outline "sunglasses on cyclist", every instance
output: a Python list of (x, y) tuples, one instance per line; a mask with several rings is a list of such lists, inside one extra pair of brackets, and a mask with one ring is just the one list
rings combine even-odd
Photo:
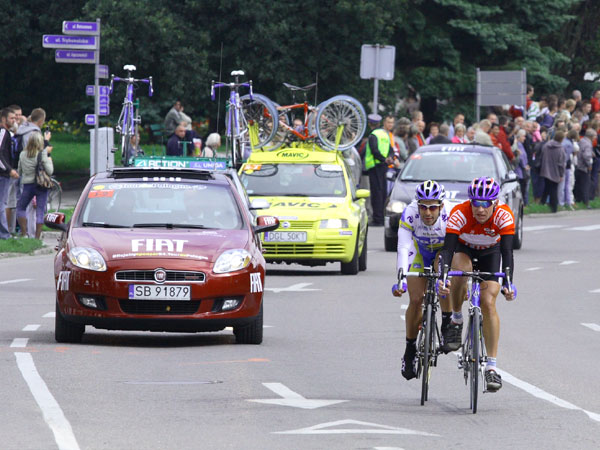
[(441, 203), (433, 204), (434, 205), (429, 205), (421, 203), (418, 203), (419, 210), (420, 209), (424, 211), (427, 210), (433, 211), (438, 208), (441, 207)]
[(491, 200), (471, 200), (471, 202), (472, 206), (476, 207), (480, 207), (487, 208), (493, 205), (493, 201)]

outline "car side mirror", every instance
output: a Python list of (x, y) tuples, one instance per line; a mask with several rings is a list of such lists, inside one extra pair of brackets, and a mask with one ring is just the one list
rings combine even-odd
[(252, 210), (270, 209), (270, 204), (267, 200), (263, 199), (255, 199), (251, 201), (249, 209)]
[(269, 231), (273, 231), (279, 227), (279, 219), (274, 216), (258, 216), (256, 220), (258, 224), (254, 228), (255, 233), (260, 233)]
[(518, 181), (517, 174), (513, 171), (512, 170), (508, 172), (503, 182), (506, 183), (517, 181)]
[(356, 199), (370, 198), (370, 190), (366, 189), (358, 189), (355, 194)]
[(398, 173), (395, 171), (387, 171), (386, 174), (386, 179), (389, 181), (393, 182), (396, 180)]
[(54, 213), (50, 213), (46, 214), (44, 220), (44, 224), (49, 228), (61, 231), (66, 232), (68, 228), (67, 224), (65, 224), (65, 214), (56, 212)]

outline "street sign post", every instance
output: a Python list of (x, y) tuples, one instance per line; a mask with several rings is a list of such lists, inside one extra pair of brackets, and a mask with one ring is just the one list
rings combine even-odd
[(110, 109), (109, 105), (102, 105), (102, 103), (99, 107), (98, 114), (101, 116), (108, 116), (110, 113)]
[(90, 126), (97, 125), (97, 119), (95, 114), (86, 114), (85, 117), (85, 123)]
[(94, 96), (95, 94), (95, 86), (93, 85), (86, 85), (86, 95), (89, 96)]
[(360, 77), (363, 79), (374, 79), (373, 113), (377, 113), (378, 103), (378, 86), (379, 80), (393, 80), (395, 68), (395, 46), (389, 46), (376, 44), (374, 45), (364, 44), (361, 48), (361, 56)]
[(70, 49), (93, 50), (97, 50), (97, 38), (93, 36), (79, 36), (57, 35), (43, 35), (43, 39), (42, 44), (44, 48), (63, 48)]
[(62, 31), (64, 34), (75, 35), (87, 35), (100, 36), (100, 21), (98, 20), (95, 22), (87, 22), (67, 21), (63, 21)]
[(99, 101), (100, 105), (109, 105), (110, 101), (109, 100), (109, 96), (107, 95), (100, 95), (99, 97)]
[(96, 67), (96, 76), (99, 78), (107, 79), (109, 76), (109, 69), (107, 65), (103, 65), (99, 64)]
[(96, 60), (97, 52), (93, 51), (63, 50), (55, 50), (55, 61), (59, 63), (73, 63), (96, 64)]
[(479, 121), (480, 117), (480, 107), (484, 106), (517, 105), (522, 107), (526, 106), (527, 73), (525, 67), (520, 71), (481, 71), (478, 67), (476, 70), (476, 120)]

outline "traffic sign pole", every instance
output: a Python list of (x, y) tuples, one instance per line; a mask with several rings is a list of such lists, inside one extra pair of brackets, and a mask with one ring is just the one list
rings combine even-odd
[[(99, 77), (98, 68), (100, 60), (100, 43), (101, 35), (100, 31), (101, 25), (101, 21), (98, 17), (96, 20), (96, 29), (98, 32), (97, 39), (98, 49), (96, 53), (97, 58), (94, 73), (95, 86), (94, 107), (94, 113), (96, 118), (94, 126), (94, 146), (93, 151), (94, 169), (97, 173), (99, 167), (98, 154), (98, 137), (99, 129), (98, 125), (99, 119), (99, 111), (100, 107), (99, 98)], [(90, 175), (94, 175), (91, 172)]]

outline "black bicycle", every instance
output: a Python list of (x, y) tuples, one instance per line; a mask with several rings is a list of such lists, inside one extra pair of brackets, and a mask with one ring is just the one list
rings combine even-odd
[[(427, 278), (425, 294), (423, 301), (423, 308), (422, 323), (417, 336), (417, 368), (416, 375), (417, 379), (421, 378), (422, 382), (421, 399), (421, 405), (424, 405), (428, 398), (429, 383), (432, 367), (437, 366), (438, 355), (442, 353), (441, 346), (441, 335), (437, 320), (437, 311), (439, 307), (439, 300), (436, 287), (439, 274), (430, 267), (425, 267), (423, 273), (409, 272), (404, 276)], [(399, 283), (403, 273), (399, 272)]]

